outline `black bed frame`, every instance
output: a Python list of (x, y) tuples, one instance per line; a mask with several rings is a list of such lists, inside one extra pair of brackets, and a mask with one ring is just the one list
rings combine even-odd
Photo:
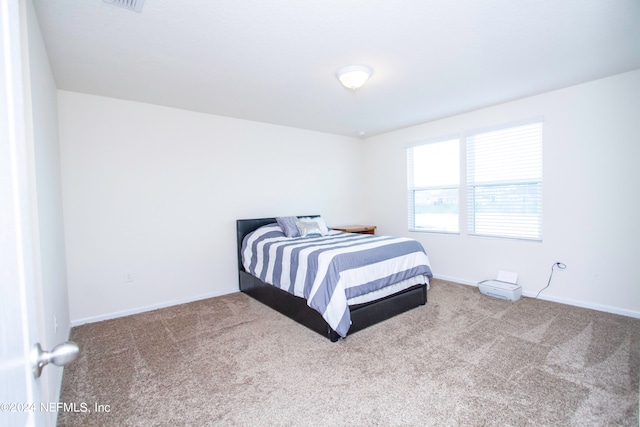
[[(318, 333), (336, 342), (340, 337), (326, 322), (318, 312), (308, 306), (305, 299), (293, 295), (274, 286), (265, 283), (246, 272), (242, 264), (241, 250), (244, 237), (249, 233), (264, 225), (275, 223), (275, 218), (262, 218), (258, 219), (251, 219), (237, 220), (237, 247), (240, 291), (248, 295)], [(349, 306), (352, 324), (349, 330), (350, 334), (409, 310), (427, 303), (427, 284), (419, 284), (400, 292), (375, 301)], [(314, 218), (319, 215), (309, 215)]]

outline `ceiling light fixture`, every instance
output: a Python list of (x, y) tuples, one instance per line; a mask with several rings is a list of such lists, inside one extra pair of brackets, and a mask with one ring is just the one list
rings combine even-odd
[(125, 8), (137, 12), (141, 12), (145, 0), (103, 0), (103, 2), (111, 4)]
[(372, 75), (373, 71), (370, 67), (361, 65), (354, 65), (341, 68), (336, 72), (336, 76), (345, 87), (349, 89), (354, 90), (362, 86), (368, 79)]

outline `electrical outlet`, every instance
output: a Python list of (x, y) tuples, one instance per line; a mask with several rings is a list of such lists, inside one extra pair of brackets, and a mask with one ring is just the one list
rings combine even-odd
[(133, 282), (134, 280), (134, 276), (133, 272), (127, 271), (129, 272), (125, 272), (124, 279), (125, 282)]

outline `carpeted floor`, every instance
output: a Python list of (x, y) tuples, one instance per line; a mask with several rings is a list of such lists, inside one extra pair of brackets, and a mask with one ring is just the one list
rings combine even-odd
[(640, 320), (528, 298), (513, 303), (482, 296), (475, 288), (434, 279), (428, 295), (428, 304), (333, 343), (243, 294), (239, 293), (73, 328), (71, 337), (82, 348), (78, 359), (65, 368), (61, 401), (87, 407), (87, 412), (59, 412), (59, 426), (175, 426), (180, 425), (295, 426), (638, 426), (638, 400), (640, 361)]

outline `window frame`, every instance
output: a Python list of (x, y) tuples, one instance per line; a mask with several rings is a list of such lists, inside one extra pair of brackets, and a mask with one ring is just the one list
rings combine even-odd
[[(544, 115), (460, 132), (440, 137), (415, 142), (405, 145), (407, 171), (407, 205), (408, 231), (435, 234), (460, 235), (467, 235), (472, 237), (530, 241), (535, 242), (542, 242), (543, 236), (543, 177)], [(515, 179), (496, 180), (489, 184), (485, 183), (472, 182), (469, 178), (470, 163), (474, 160), (469, 151), (470, 138), (480, 134), (525, 126), (539, 123), (539, 137), (536, 155), (539, 155), (539, 175), (534, 179)], [(501, 187), (527, 186), (531, 188), (537, 186), (536, 192), (530, 192), (537, 208), (534, 215), (537, 222), (537, 234), (529, 236), (525, 235), (505, 234), (489, 232), (477, 232), (477, 205), (472, 203), (477, 194), (476, 188)], [(420, 146), (457, 139), (458, 145), (458, 155), (459, 179), (457, 185), (415, 186), (413, 181), (415, 177), (413, 152), (409, 150)], [(445, 190), (457, 189), (458, 202), (457, 223), (457, 231), (416, 227), (416, 213), (415, 196), (417, 191), (426, 190)], [(526, 204), (515, 205), (520, 209), (526, 209)], [(496, 215), (503, 214), (497, 210)]]
[[(466, 197), (465, 201), (467, 218), (465, 230), (469, 236), (507, 239), (516, 240), (537, 241), (541, 243), (543, 236), (543, 153), (544, 117), (536, 117), (534, 118), (492, 126), (465, 132), (463, 137), (466, 157), (465, 177)], [(512, 129), (536, 124), (539, 125), (538, 151), (539, 155), (539, 173), (536, 178), (518, 179), (519, 178), (488, 181), (481, 183), (473, 180), (469, 171), (473, 167), (474, 155), (470, 155), (470, 138), (482, 134)], [(523, 187), (536, 188), (539, 208), (536, 212), (537, 229), (535, 235), (529, 236), (518, 234), (500, 233), (496, 231), (490, 232), (481, 232), (477, 230), (477, 212), (475, 200), (478, 188), (487, 188), (510, 187)], [(524, 204), (516, 206), (522, 208)]]
[[(458, 162), (463, 151), (462, 133), (456, 133), (445, 136), (412, 143), (405, 146), (405, 151), (407, 170), (407, 197), (408, 209), (407, 213), (408, 223), (408, 230), (412, 232), (417, 232), (459, 235), (461, 230), (461, 206), (463, 206), (461, 202), (462, 170), (462, 166), (458, 163), (459, 172), (457, 185), (443, 185), (415, 186), (414, 181), (413, 152), (409, 153), (414, 148), (427, 145), (452, 141), (457, 141), (458, 155)], [(441, 229), (432, 229), (416, 227), (415, 221), (416, 217), (415, 200), (415, 195), (417, 191), (434, 190), (454, 190), (457, 189), (458, 212), (457, 213), (457, 231)]]

